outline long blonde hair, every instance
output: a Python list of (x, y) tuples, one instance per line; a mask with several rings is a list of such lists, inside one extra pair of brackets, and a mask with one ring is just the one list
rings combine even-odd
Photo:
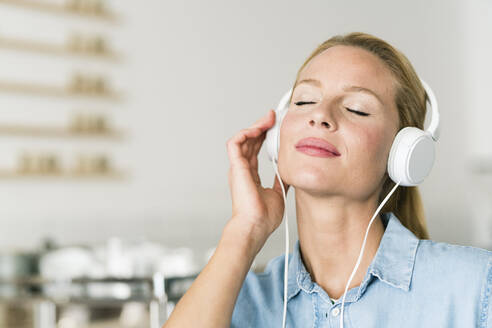
[[(395, 95), (395, 101), (399, 116), (399, 130), (407, 126), (411, 126), (423, 129), (426, 112), (426, 106), (427, 94), (417, 74), (409, 61), (404, 54), (386, 42), (372, 35), (360, 32), (355, 32), (344, 35), (336, 35), (325, 41), (314, 50), (297, 72), (294, 88), (298, 81), (300, 73), (312, 58), (329, 48), (338, 45), (355, 46), (366, 50), (378, 56), (387, 66), (393, 74), (397, 82), (397, 89)], [(388, 212), (393, 212), (404, 226), (411, 231), (420, 239), (429, 239), (424, 210), (422, 200), (417, 186), (399, 186), (381, 210), (381, 213)], [(395, 185), (386, 172), (381, 194), (379, 196), (379, 204)]]

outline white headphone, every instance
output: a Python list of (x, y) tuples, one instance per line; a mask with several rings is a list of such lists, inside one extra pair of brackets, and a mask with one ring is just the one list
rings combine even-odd
[[(439, 115), (437, 102), (434, 94), (430, 87), (422, 79), (421, 81), (428, 96), (432, 113), (430, 126), (424, 131), (415, 127), (405, 127), (401, 129), (395, 137), (390, 151), (387, 166), (388, 174), (394, 182), (401, 180), (401, 186), (415, 186), (419, 184), (427, 177), (431, 170), (435, 159), (435, 143), (439, 137)], [(278, 155), (280, 140), (280, 126), (289, 106), (289, 102), (293, 89), (291, 88), (282, 98), (276, 110), (276, 120), (274, 125), (267, 132), (265, 141), (269, 158), (272, 161), (278, 162)]]
[[(431, 88), (421, 78), (420, 80), (427, 94), (427, 100), (430, 104), (432, 114), (429, 126), (425, 131), (416, 127), (404, 127), (396, 134), (391, 147), (387, 163), (387, 171), (389, 176), (396, 184), (379, 206), (369, 223), (357, 263), (347, 283), (343, 297), (340, 321), (340, 327), (343, 328), (343, 315), (345, 296), (349, 285), (360, 263), (363, 253), (367, 236), (370, 226), (382, 207), (387, 201), (398, 185), (407, 186), (415, 186), (421, 183), (427, 177), (431, 170), (435, 159), (435, 143), (439, 138), (439, 116), (437, 100)], [(267, 149), (268, 156), (273, 165), (279, 180), (281, 180), (277, 165), (280, 141), (280, 127), (289, 107), (289, 100), (292, 94), (292, 87), (281, 99), (276, 109), (275, 122), (273, 126), (267, 132), (265, 141)], [(285, 221), (286, 244), (284, 271), (284, 310), (282, 327), (285, 327), (286, 317), (288, 269), (287, 267), (289, 246), (288, 217)], [(286, 197), (283, 183), (280, 183), (283, 192), (284, 200), (284, 204), (286, 204)], [(287, 216), (287, 209), (285, 206), (284, 215)]]

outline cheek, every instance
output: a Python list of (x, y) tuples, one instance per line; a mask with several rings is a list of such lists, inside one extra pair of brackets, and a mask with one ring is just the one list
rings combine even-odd
[(289, 140), (299, 134), (295, 131), (295, 122), (293, 122), (292, 117), (287, 113), (282, 121), (282, 123), (280, 129), (280, 147), (281, 149), (288, 146), (286, 145), (291, 142), (291, 140)]
[[(362, 128), (357, 130), (357, 133), (353, 135), (351, 145), (348, 145), (349, 149), (357, 150), (356, 160), (352, 159), (352, 162), (359, 166), (361, 160), (362, 161), (368, 163), (381, 163), (381, 165), (385, 165), (389, 152), (392, 140), (388, 134), (383, 130), (367, 128)], [(353, 154), (354, 150), (349, 152)]]

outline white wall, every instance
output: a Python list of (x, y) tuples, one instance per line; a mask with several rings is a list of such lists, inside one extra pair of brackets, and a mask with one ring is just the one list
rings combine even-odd
[[(475, 243), (470, 217), (471, 205), (466, 196), (472, 186), (466, 170), (466, 155), (457, 156), (457, 150), (469, 146), (470, 124), (466, 122), (471, 94), (463, 91), (467, 80), (479, 78), (481, 70), (470, 76), (468, 57), (475, 51), (467, 28), (474, 19), (465, 10), (483, 0), (463, 1), (309, 1), (191, 1), (175, 2), (151, 0), (145, 2), (113, 1), (115, 9), (125, 17), (122, 25), (94, 24), (82, 19), (67, 19), (0, 5), (0, 32), (13, 30), (51, 39), (60, 37), (70, 28), (103, 31), (111, 36), (115, 47), (126, 55), (123, 65), (91, 64), (87, 61), (27, 55), (0, 49), (0, 77), (18, 74), (22, 77), (57, 81), (79, 66), (105, 71), (113, 77), (114, 85), (127, 92), (127, 100), (123, 105), (89, 104), (100, 110), (109, 110), (119, 125), (131, 133), (127, 142), (112, 144), (78, 141), (31, 140), (1, 137), (2, 156), (6, 162), (18, 147), (46, 147), (68, 152), (77, 149), (104, 149), (114, 154), (116, 163), (131, 170), (131, 177), (124, 182), (54, 181), (1, 181), (0, 186), (0, 217), (4, 228), (0, 230), (0, 247), (30, 247), (38, 244), (40, 236), (51, 235), (61, 243), (95, 243), (116, 235), (132, 240), (147, 239), (159, 241), (171, 246), (190, 245), (198, 250), (214, 246), (232, 212), (227, 177), (229, 165), (225, 143), (237, 131), (252, 124), (269, 109), (276, 106), (281, 96), (292, 84), (298, 68), (317, 45), (333, 35), (354, 31), (364, 31), (385, 39), (405, 53), (421, 76), (431, 85), (437, 96), (441, 112), (441, 138), (437, 147), (437, 157), (432, 173), (421, 186), (431, 237), (436, 240), (465, 244)], [(57, 121), (79, 104), (67, 101), (1, 95), (0, 118), (10, 118), (14, 110), (26, 119)], [(284, 225), (280, 225), (259, 254), (257, 261), (262, 263), (283, 252)], [(260, 153), (260, 173), (265, 185), (271, 186), (274, 174), (263, 148)], [(289, 192), (288, 209), (292, 244), (296, 237), (294, 195)], [(478, 102), (474, 108), (485, 107)], [(24, 24), (13, 18), (14, 13)]]
[[(473, 239), (476, 244), (492, 246), (492, 148), (491, 144), (492, 136), (492, 130), (489, 125), (492, 120), (492, 107), (490, 103), (490, 93), (492, 89), (492, 64), (490, 60), (492, 56), (492, 43), (491, 39), (492, 23), (492, 1), (476, 0), (467, 5), (464, 12), (466, 19), (465, 31), (466, 35), (463, 46), (465, 50), (465, 73), (464, 97), (467, 101), (462, 109), (466, 114), (464, 121), (468, 127), (468, 133), (464, 137), (466, 144), (465, 152), (468, 159), (467, 167), (472, 169), (469, 176), (468, 208), (473, 219), (472, 232)], [(483, 171), (488, 173), (480, 173), (476, 171)], [(477, 166), (481, 169), (476, 170)]]

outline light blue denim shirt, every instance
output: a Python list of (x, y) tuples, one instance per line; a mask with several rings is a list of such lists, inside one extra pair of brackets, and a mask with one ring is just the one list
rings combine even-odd
[[(393, 212), (381, 213), (385, 230), (376, 254), (368, 268), (361, 284), (348, 290), (344, 305), (344, 328), (421, 327), (449, 327), (464, 328), (469, 327), (492, 328), (492, 251), (476, 247), (456, 245), (428, 240), (420, 240), (400, 222)], [(231, 328), (256, 327), (281, 327), (283, 316), (284, 254), (270, 260), (263, 273), (248, 272), (237, 299), (232, 317)], [(297, 240), (288, 260), (288, 294), (286, 327), (339, 327), (342, 297), (333, 303), (326, 292), (315, 282), (313, 282), (300, 257), (299, 240)]]

